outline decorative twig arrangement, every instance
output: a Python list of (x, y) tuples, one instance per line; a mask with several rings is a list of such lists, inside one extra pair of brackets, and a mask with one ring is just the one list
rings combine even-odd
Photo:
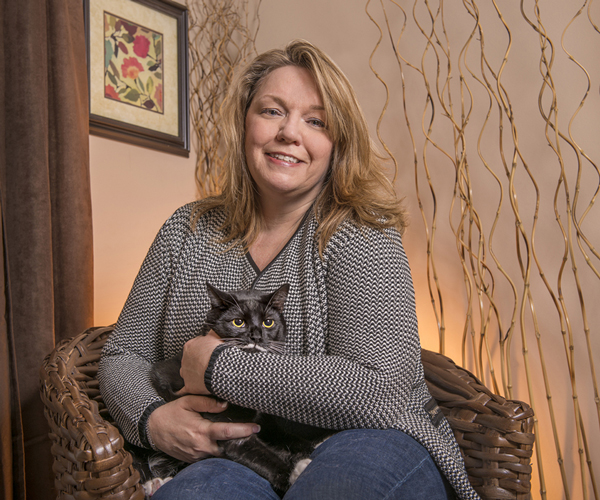
[[(555, 460), (562, 479), (564, 498), (600, 498), (591, 456), (600, 434), (600, 399), (595, 365), (599, 360), (597, 337), (600, 255), (592, 240), (599, 237), (596, 202), (600, 188), (597, 141), (599, 76), (596, 59), (584, 64), (573, 49), (598, 42), (599, 29), (593, 17), (592, 0), (580, 0), (580, 7), (564, 3), (569, 17), (549, 11), (563, 2), (474, 0), (447, 2), (440, 0), (366, 0), (366, 13), (380, 32), (370, 60), (372, 70), (384, 86), (387, 98), (376, 129), (381, 141), (385, 112), (390, 113), (390, 96), (401, 95), (400, 114), (406, 125), (403, 140), (412, 147), (416, 201), (422, 216), (427, 255), (426, 276), (442, 354), (450, 342), (462, 344), (462, 362), (506, 398), (514, 399), (515, 382), (526, 380), (526, 394), (538, 417), (543, 415), (544, 426), (536, 424), (536, 454), (541, 498), (547, 498), (545, 465)], [(451, 248), (438, 246), (444, 230), (455, 241), (457, 261), (464, 279), (464, 296), (460, 296), (456, 282), (446, 291), (441, 276), (440, 255), (446, 260)], [(448, 301), (465, 304), (464, 323), (450, 331), (447, 320)], [(386, 65), (376, 63), (385, 48), (400, 71), (395, 91)], [(562, 402), (552, 395), (558, 370), (570, 381)], [(565, 360), (547, 361), (543, 350), (558, 343), (564, 346)], [(595, 120), (596, 141), (586, 141), (581, 115), (587, 111), (587, 122)], [(563, 449), (576, 444), (578, 459), (566, 469)], [(570, 398), (572, 428), (565, 429), (556, 413), (563, 414)], [(525, 78), (513, 70), (522, 68), (526, 58), (532, 69)], [(544, 23), (562, 24), (556, 37)], [(555, 70), (556, 57), (561, 57), (568, 70)], [(556, 82), (559, 71), (562, 80), (572, 78), (567, 89)], [(566, 122), (558, 109), (572, 109)], [(406, 88), (420, 85), (419, 98)], [(522, 123), (529, 117), (538, 129)], [(541, 140), (538, 150), (531, 137)], [(531, 340), (538, 349), (529, 352)], [(391, 140), (383, 146), (389, 153)], [(574, 94), (580, 102), (571, 105)]]
[[(190, 22), (189, 30), (191, 119), (195, 135), (195, 149), (197, 153), (196, 178), (198, 195), (204, 197), (218, 192), (219, 179), (223, 158), (221, 125), (219, 118), (220, 110), (227, 90), (237, 68), (245, 64), (250, 56), (255, 55), (255, 39), (258, 25), (253, 33), (249, 27), (249, 11), (248, 0), (187, 0)], [(254, 18), (258, 22), (259, 1)]]

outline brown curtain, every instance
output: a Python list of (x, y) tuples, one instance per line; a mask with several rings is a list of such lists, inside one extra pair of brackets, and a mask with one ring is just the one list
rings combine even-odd
[(39, 394), (39, 370), (43, 359), (61, 339), (71, 337), (91, 325), (93, 308), (92, 228), (89, 171), (87, 78), (82, 0), (0, 0), (0, 55), (0, 111), (0, 188), (4, 229), (1, 248), (4, 252), (4, 294), (0, 294), (0, 306), (5, 313), (0, 325), (1, 444), (2, 470), (1, 499), (48, 499), (53, 497), (53, 478), (48, 431)]

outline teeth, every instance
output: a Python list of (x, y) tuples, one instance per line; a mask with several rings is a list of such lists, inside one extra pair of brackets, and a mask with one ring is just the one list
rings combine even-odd
[(297, 163), (300, 161), (299, 160), (293, 157), (279, 154), (270, 154), (271, 157), (290, 163)]

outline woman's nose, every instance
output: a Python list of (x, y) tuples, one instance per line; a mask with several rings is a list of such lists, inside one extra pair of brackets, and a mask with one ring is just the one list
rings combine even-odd
[(299, 125), (298, 120), (293, 117), (289, 116), (282, 120), (280, 128), (278, 132), (277, 138), (282, 141), (289, 143), (299, 143), (300, 139)]

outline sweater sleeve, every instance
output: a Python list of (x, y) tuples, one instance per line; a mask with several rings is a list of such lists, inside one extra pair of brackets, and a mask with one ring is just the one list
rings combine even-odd
[(415, 382), (420, 355), (413, 287), (408, 264), (398, 232), (353, 229), (345, 231), (328, 245), (326, 256), (327, 328), (325, 342), (325, 354), (321, 356), (300, 356), (242, 352), (235, 348), (218, 350), (213, 357), (207, 386), (218, 396), (232, 402), (304, 423), (332, 429), (363, 428), (387, 428), (397, 421), (406, 406)]
[(99, 365), (98, 378), (103, 398), (111, 415), (115, 420), (127, 440), (139, 446), (150, 447), (146, 435), (147, 418), (152, 410), (164, 403), (151, 385), (149, 374), (152, 363), (164, 357), (163, 350), (164, 318), (169, 298), (169, 290), (179, 238), (173, 236), (184, 234), (186, 229), (178, 220), (186, 220), (176, 214), (161, 228), (145, 258), (117, 323), (115, 330), (105, 345)]

